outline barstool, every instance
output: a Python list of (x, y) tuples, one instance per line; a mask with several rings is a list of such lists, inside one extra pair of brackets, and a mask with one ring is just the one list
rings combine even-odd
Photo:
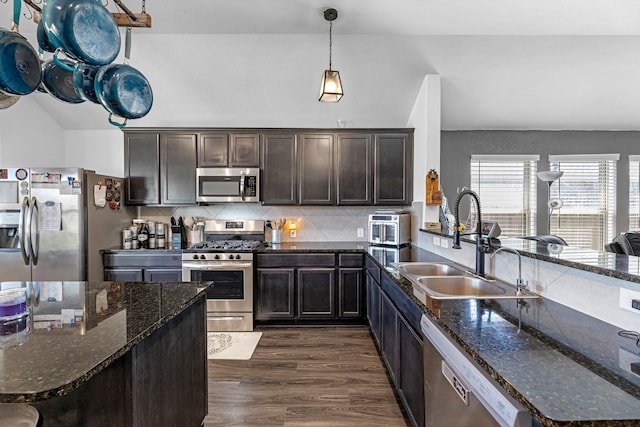
[(37, 427), (39, 422), (40, 416), (38, 410), (34, 407), (25, 403), (0, 403), (0, 424), (4, 427)]

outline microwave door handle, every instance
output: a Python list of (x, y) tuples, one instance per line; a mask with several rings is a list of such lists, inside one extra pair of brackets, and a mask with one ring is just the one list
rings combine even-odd
[(21, 207), (19, 219), (19, 243), (21, 250), (21, 252), (25, 265), (29, 265), (30, 252), (29, 251), (29, 245), (27, 242), (26, 230), (27, 222), (26, 218), (30, 209), (28, 197), (24, 197)]
[(240, 196), (242, 201), (246, 200), (245, 199), (245, 185), (246, 175), (245, 177), (244, 172), (245, 171), (241, 172), (240, 183)]
[(380, 238), (381, 242), (386, 243), (386, 229), (387, 225), (385, 224), (381, 224), (380, 227)]

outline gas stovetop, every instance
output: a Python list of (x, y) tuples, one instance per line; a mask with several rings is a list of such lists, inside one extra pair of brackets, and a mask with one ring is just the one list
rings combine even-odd
[(218, 251), (222, 252), (227, 251), (250, 251), (260, 247), (265, 243), (261, 240), (213, 240), (194, 244), (189, 247), (190, 250), (209, 251), (214, 252)]

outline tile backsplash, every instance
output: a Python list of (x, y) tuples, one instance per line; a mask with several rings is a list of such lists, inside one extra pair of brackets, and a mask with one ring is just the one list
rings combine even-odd
[[(177, 217), (201, 217), (209, 219), (252, 219), (275, 220), (281, 218), (296, 222), (296, 238), (290, 237), (289, 228), (285, 228), (282, 237), (282, 241), (304, 241), (308, 242), (323, 241), (368, 241), (368, 215), (374, 213), (379, 207), (305, 206), (265, 206), (258, 203), (229, 203), (203, 206), (187, 207), (140, 207), (138, 213), (139, 217), (151, 220), (168, 223), (171, 216)], [(358, 237), (358, 228), (363, 228), (363, 237)], [(270, 241), (270, 233), (266, 233), (266, 238)]]

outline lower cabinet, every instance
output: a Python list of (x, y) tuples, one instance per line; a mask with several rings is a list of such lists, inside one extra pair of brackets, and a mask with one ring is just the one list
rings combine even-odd
[(423, 347), (422, 336), (415, 332), (402, 316), (398, 316), (398, 348), (399, 352), (398, 367), (398, 377), (399, 391), (413, 425), (420, 426), (424, 425), (425, 416), (424, 407), (424, 379), (423, 356)]
[(367, 258), (366, 263), (367, 316), (373, 337), (378, 347), (384, 362), (412, 426), (424, 427), (424, 383), (422, 339), (421, 335), (417, 333), (404, 316), (394, 299), (381, 288), (379, 280), (381, 272), (380, 268)]
[(399, 351), (398, 346), (398, 315), (395, 307), (393, 303), (384, 292), (381, 292), (380, 304), (381, 320), (381, 350), (389, 371), (391, 377), (397, 384), (398, 376), (398, 355)]
[(165, 252), (153, 253), (153, 251), (143, 251), (139, 252), (135, 251), (120, 251), (116, 252), (106, 252), (103, 254), (104, 280), (109, 281), (150, 282), (182, 282), (181, 257), (181, 253), (171, 253)]
[[(306, 254), (258, 254), (256, 261), (256, 321), (274, 321), (282, 323), (311, 321), (318, 323), (325, 321), (339, 322), (344, 321), (364, 321), (364, 273), (362, 264), (363, 254), (333, 254), (308, 253)], [(360, 267), (355, 266), (359, 261)]]

